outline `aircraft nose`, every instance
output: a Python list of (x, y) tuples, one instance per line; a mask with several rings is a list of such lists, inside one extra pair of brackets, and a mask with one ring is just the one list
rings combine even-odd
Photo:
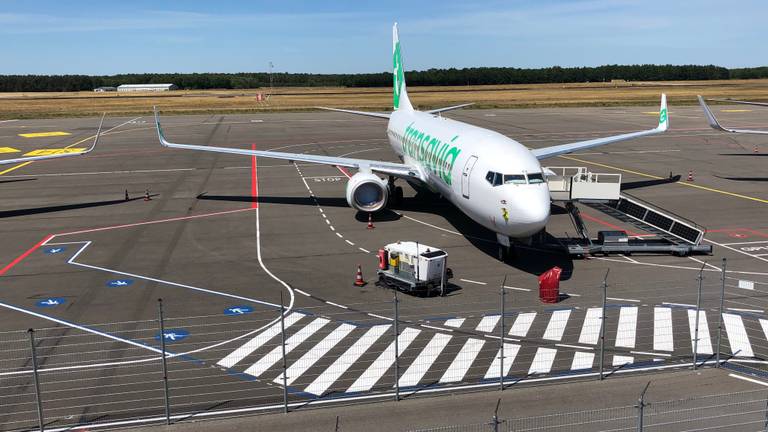
[(517, 216), (518, 231), (517, 235), (523, 237), (535, 234), (546, 226), (550, 213), (550, 196), (547, 188), (536, 188), (525, 193), (518, 202)]

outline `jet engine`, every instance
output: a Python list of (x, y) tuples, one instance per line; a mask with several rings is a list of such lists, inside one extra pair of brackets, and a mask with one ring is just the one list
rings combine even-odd
[(388, 197), (388, 189), (386, 181), (371, 173), (358, 172), (349, 179), (346, 188), (346, 198), (349, 205), (356, 210), (367, 212), (374, 212), (380, 210), (386, 205)]

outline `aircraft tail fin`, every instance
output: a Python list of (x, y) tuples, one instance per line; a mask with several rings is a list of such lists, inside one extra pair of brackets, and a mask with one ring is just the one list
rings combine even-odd
[(667, 105), (667, 101), (666, 94), (662, 93), (661, 97), (661, 101), (659, 115), (659, 121), (658, 125), (657, 130), (662, 131), (666, 131), (669, 127), (669, 119)]
[(413, 107), (408, 97), (405, 80), (401, 49), (398, 33), (397, 23), (395, 23), (393, 27), (393, 106), (395, 110), (413, 110)]

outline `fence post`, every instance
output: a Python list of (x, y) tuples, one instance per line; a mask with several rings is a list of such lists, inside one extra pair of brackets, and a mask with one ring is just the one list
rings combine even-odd
[(725, 284), (726, 272), (726, 266), (727, 262), (726, 258), (723, 258), (722, 262), (720, 303), (719, 307), (718, 320), (717, 346), (716, 357), (716, 368), (720, 368), (720, 351), (721, 347), (722, 327), (722, 319), (724, 303)]
[(40, 432), (44, 432), (44, 419), (39, 377), (38, 370), (38, 365), (35, 342), (34, 335), (34, 329), (29, 328), (28, 332), (29, 334), (33, 371), (33, 375), (35, 387), (35, 394), (37, 407), (39, 426)]
[(492, 418), (491, 425), (493, 429), (494, 432), (498, 432), (499, 430), (499, 426), (502, 422), (499, 420), (498, 415), (498, 411), (501, 399), (500, 398), (497, 400), (497, 404), (495, 408), (494, 414)]
[(637, 430), (639, 432), (643, 432), (644, 423), (643, 425), (644, 418), (644, 408), (645, 404), (644, 401), (644, 397), (649, 386), (651, 382), (649, 381), (646, 385), (640, 396), (638, 400), (638, 404), (637, 409), (638, 407)]
[(395, 376), (395, 402), (399, 401), (400, 397), (399, 374), (399, 324), (398, 326), (399, 318), (399, 309), (398, 305), (399, 301), (397, 295), (397, 288), (394, 291), (393, 303), (394, 311), (394, 323), (393, 321), (395, 356), (394, 368)]
[(504, 349), (505, 327), (505, 297), (506, 293), (505, 288), (506, 280), (507, 276), (505, 274), (502, 284), (500, 288), (500, 299), (501, 303), (500, 308), (500, 348), (499, 352), (500, 358), (500, 368), (499, 372), (500, 374), (499, 379), (500, 391), (504, 391)]
[(168, 375), (166, 351), (165, 334), (164, 318), (163, 303), (162, 298), (158, 298), (158, 310), (160, 330), (161, 354), (161, 359), (163, 378), (164, 394), (165, 414), (166, 424), (170, 426), (170, 411), (169, 390)]
[(703, 279), (703, 273), (704, 267), (707, 263), (704, 263), (701, 268), (697, 277), (698, 283), (697, 298), (695, 320), (694, 342), (693, 351), (693, 370), (697, 370), (698, 356), (699, 327), (699, 321), (701, 305), (701, 295)]
[(605, 338), (606, 316), (607, 294), (607, 279), (610, 272), (610, 267), (606, 273), (602, 283), (603, 293), (602, 310), (601, 317), (600, 340), (600, 347), (599, 370), (599, 380), (603, 381), (604, 377), (604, 358)]
[(767, 432), (768, 432), (768, 397), (766, 397), (765, 415), (764, 426), (764, 431)]
[(287, 375), (286, 346), (285, 328), (284, 317), (285, 309), (284, 311), (283, 295), (281, 290), (280, 301), (280, 316), (281, 338), (282, 360), (283, 380), (283, 397), (284, 413), (288, 413), (288, 398)]

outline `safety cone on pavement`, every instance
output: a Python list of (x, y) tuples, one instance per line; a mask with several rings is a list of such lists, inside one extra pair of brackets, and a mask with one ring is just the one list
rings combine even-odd
[(361, 267), (361, 265), (358, 265), (355, 280), (354, 285), (360, 287), (361, 287), (367, 284), (366, 283), (363, 279)]
[(694, 181), (694, 175), (693, 170), (689, 170), (688, 177), (687, 176), (687, 181), (692, 182)]
[(368, 220), (367, 229), (374, 229), (375, 227), (372, 220), (372, 213), (369, 213), (368, 216)]
[(150, 194), (148, 189), (146, 189), (145, 192), (144, 201), (150, 201), (151, 199)]
[(753, 150), (754, 153), (759, 153), (759, 150), (757, 145), (755, 143)]

